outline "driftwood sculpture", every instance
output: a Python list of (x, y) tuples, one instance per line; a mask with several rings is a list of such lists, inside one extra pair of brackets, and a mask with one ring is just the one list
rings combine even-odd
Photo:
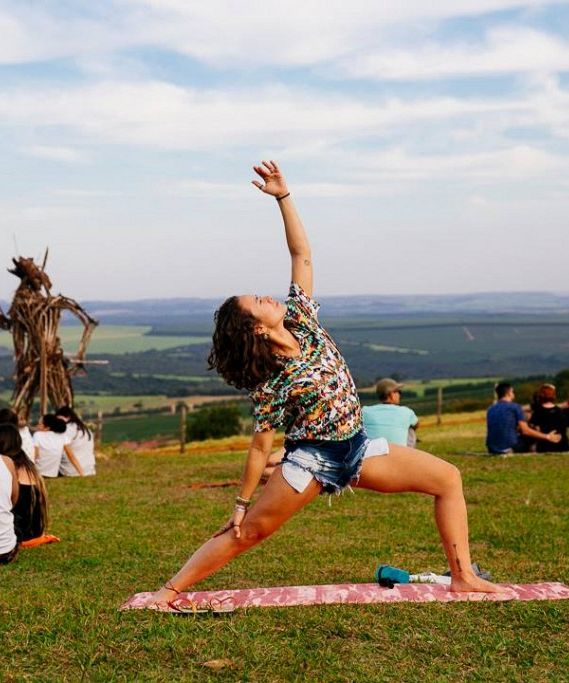
[[(12, 259), (15, 267), (8, 271), (21, 279), (7, 316), (0, 309), (0, 328), (11, 331), (13, 340), (15, 365), (15, 386), (12, 399), (12, 408), (27, 419), (30, 413), (35, 397), (39, 395), (41, 415), (47, 412), (48, 401), (54, 409), (73, 405), (73, 392), (71, 376), (84, 369), (83, 363), (89, 339), (98, 322), (89, 316), (77, 302), (65, 296), (51, 294), (51, 280), (45, 272), (46, 253), (42, 267), (35, 264), (32, 258)], [(84, 327), (77, 352), (73, 358), (65, 357), (58, 332), (62, 311), (69, 311), (78, 318)]]

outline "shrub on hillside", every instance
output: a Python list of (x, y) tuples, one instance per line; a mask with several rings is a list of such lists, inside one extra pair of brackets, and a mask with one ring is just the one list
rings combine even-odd
[(214, 405), (200, 408), (189, 415), (187, 429), (187, 439), (190, 441), (199, 441), (211, 438), (221, 438), (239, 434), (241, 430), (240, 411), (236, 405)]
[(465, 399), (453, 399), (443, 404), (443, 411), (450, 413), (473, 412), (486, 409), (488, 406), (488, 400), (484, 399), (464, 398)]
[(557, 389), (557, 396), (560, 401), (564, 401), (569, 399), (569, 368), (560, 371), (554, 378), (554, 383)]

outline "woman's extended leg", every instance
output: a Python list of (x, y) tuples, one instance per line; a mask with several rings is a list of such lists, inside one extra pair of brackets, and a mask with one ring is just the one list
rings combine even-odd
[(385, 493), (406, 492), (419, 492), (434, 496), (436, 522), (451, 572), (452, 579), (451, 591), (501, 592), (498, 587), (478, 577), (472, 572), (468, 538), (467, 510), (462, 488), (461, 474), (455, 466), (428, 453), (407, 447), (390, 444), (389, 455), (365, 458), (357, 486)]
[[(235, 557), (256, 545), (269, 536), (299, 510), (316, 497), (321, 492), (321, 486), (314, 479), (302, 493), (295, 491), (283, 478), (281, 468), (277, 468), (269, 480), (256, 503), (251, 508), (242, 522), (240, 538), (236, 538), (233, 529), (210, 539), (193, 554), (182, 568), (168, 583), (180, 591), (207, 577), (226, 564)], [(163, 587), (152, 598), (156, 603), (175, 599), (176, 593)]]

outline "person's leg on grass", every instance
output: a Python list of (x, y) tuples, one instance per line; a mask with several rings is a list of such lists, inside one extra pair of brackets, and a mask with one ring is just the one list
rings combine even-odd
[[(184, 590), (215, 572), (235, 557), (255, 546), (273, 533), (298, 511), (315, 498), (321, 492), (321, 486), (313, 479), (304, 491), (300, 493), (294, 490), (282, 476), (281, 468), (277, 468), (262, 491), (260, 497), (250, 509), (244, 519), (240, 529), (240, 538), (237, 538), (233, 529), (210, 539), (199, 548), (188, 560), (181, 570), (166, 583), (180, 591)], [(166, 602), (175, 599), (177, 592), (163, 587), (151, 598), (155, 602)]]
[(476, 576), (472, 571), (468, 537), (467, 509), (463, 493), (460, 471), (455, 466), (428, 453), (407, 447), (390, 444), (389, 455), (368, 457), (364, 461), (357, 486), (385, 493), (418, 492), (434, 496), (435, 519), (452, 575), (451, 591), (501, 592), (499, 587)]

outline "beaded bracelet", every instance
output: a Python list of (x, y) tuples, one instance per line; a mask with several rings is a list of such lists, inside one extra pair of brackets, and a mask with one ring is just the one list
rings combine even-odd
[(246, 499), (240, 496), (237, 496), (235, 500), (236, 504), (244, 506), (247, 510), (251, 503), (251, 499)]

